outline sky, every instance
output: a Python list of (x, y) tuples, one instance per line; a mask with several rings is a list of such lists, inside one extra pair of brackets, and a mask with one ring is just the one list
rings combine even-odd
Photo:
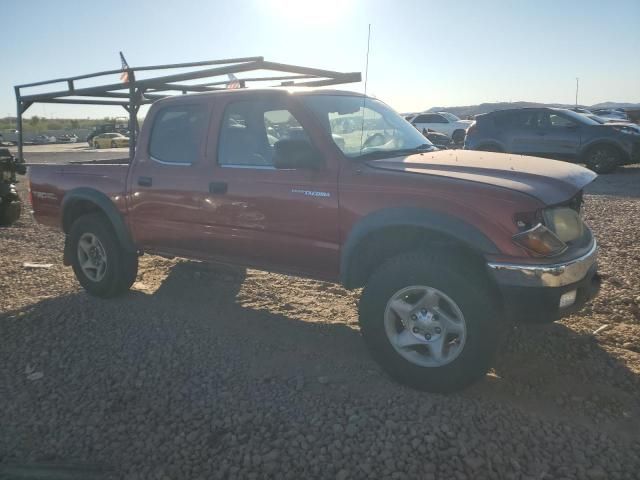
[[(0, 2), (4, 45), (0, 52), (0, 117), (16, 115), (13, 85), (121, 67), (118, 52), (122, 50), (131, 66), (137, 66), (250, 56), (264, 56), (266, 60), (343, 71), (365, 71), (368, 24), (372, 24), (367, 91), (401, 112), (419, 111), (435, 106), (457, 106), (499, 101), (532, 101), (550, 103), (574, 103), (576, 78), (580, 77), (579, 104), (588, 105), (604, 101), (640, 102), (640, 0), (565, 0), (512, 1), (508, 0), (436, 0), (185, 0), (91, 1), (7, 0)], [(96, 117), (122, 115), (120, 107), (33, 105), (26, 114), (53, 117)], [(362, 83), (343, 86), (354, 91), (363, 91)]]

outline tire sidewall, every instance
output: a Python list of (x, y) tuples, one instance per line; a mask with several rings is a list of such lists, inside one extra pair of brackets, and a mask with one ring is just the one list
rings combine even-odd
[[(613, 173), (620, 164), (620, 155), (616, 148), (608, 145), (597, 145), (599, 146), (592, 147), (587, 154), (586, 163), (587, 167), (597, 173), (602, 174)], [(607, 150), (611, 153), (614, 160), (598, 166), (593, 159), (593, 157), (599, 150)]]
[[(379, 270), (380, 275), (373, 274), (361, 298), (360, 312), (362, 332), (366, 343), (374, 357), (391, 376), (401, 382), (415, 388), (437, 392), (448, 392), (460, 389), (485, 374), (498, 342), (499, 332), (495, 309), (490, 308), (492, 303), (489, 295), (482, 296), (482, 285), (475, 285), (461, 275), (441, 264), (436, 267), (437, 262), (429, 261), (422, 255), (417, 255), (412, 259), (396, 260), (394, 265), (388, 263)], [(466, 325), (466, 340), (462, 351), (452, 362), (440, 367), (424, 367), (412, 363), (400, 355), (391, 344), (386, 334), (384, 326), (384, 316), (388, 300), (401, 289), (411, 285), (422, 285), (435, 288), (443, 292), (455, 302), (463, 313)]]
[[(92, 294), (101, 297), (105, 297), (112, 296), (117, 289), (119, 268), (121, 253), (121, 249), (113, 232), (100, 215), (86, 215), (77, 219), (72, 226), (69, 234), (72, 256), (72, 267), (76, 277), (83, 288)], [(78, 242), (84, 233), (91, 233), (96, 236), (102, 245), (105, 251), (107, 259), (107, 265), (104, 277), (99, 281), (93, 281), (87, 277), (80, 266), (77, 251)]]

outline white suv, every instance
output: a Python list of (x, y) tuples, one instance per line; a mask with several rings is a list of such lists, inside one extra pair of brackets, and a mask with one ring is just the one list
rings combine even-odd
[(424, 130), (433, 130), (437, 132), (442, 133), (448, 136), (456, 143), (463, 143), (466, 131), (473, 122), (470, 120), (462, 120), (450, 113), (446, 112), (435, 112), (433, 113), (420, 113), (415, 115), (410, 121), (416, 128), (422, 132)]

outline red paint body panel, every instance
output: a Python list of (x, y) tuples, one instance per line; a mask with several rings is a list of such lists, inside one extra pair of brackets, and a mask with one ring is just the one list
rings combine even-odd
[[(331, 280), (339, 279), (341, 251), (354, 227), (366, 216), (390, 207), (419, 208), (441, 213), (470, 225), (489, 239), (497, 249), (489, 258), (530, 262), (533, 258), (510, 240), (517, 231), (513, 217), (515, 213), (535, 211), (562, 198), (568, 199), (582, 188), (579, 181), (566, 183), (537, 172), (526, 158), (515, 161), (520, 171), (505, 163), (501, 170), (499, 154), (481, 153), (485, 157), (492, 156), (488, 166), (471, 151), (452, 159), (450, 152), (427, 153), (410, 157), (365, 163), (346, 159), (295, 95), (275, 90), (240, 90), (204, 95), (185, 95), (161, 101), (152, 106), (139, 136), (135, 159), (129, 164), (33, 165), (29, 171), (36, 220), (44, 224), (61, 227), (61, 204), (65, 193), (79, 187), (91, 188), (105, 194), (122, 214), (135, 245), (142, 250), (237, 264)], [(285, 170), (250, 168), (229, 168), (218, 164), (217, 157), (219, 132), (225, 107), (230, 101), (275, 98), (283, 102), (301, 124), (325, 160), (325, 166), (317, 170)], [(208, 134), (200, 146), (197, 161), (190, 165), (163, 164), (151, 158), (147, 149), (154, 116), (160, 107), (182, 102), (206, 105), (209, 113)], [(571, 167), (546, 164), (559, 176), (579, 175)], [(210, 193), (211, 182), (226, 183), (225, 193)], [(143, 177), (152, 179), (152, 186), (138, 184)]]

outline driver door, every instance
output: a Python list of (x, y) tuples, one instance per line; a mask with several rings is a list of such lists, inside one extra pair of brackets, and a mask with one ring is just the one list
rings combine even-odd
[[(204, 200), (202, 212), (210, 255), (242, 264), (271, 270), (314, 275), (335, 279), (339, 272), (338, 161), (321, 136), (314, 137), (313, 119), (287, 95), (244, 94), (240, 100), (231, 95), (221, 106), (217, 121), (214, 127), (219, 134), (210, 161), (212, 167), (208, 178), (210, 189)], [(324, 163), (319, 169), (276, 169), (273, 165), (274, 143), (285, 138), (294, 139), (307, 139), (323, 154)]]

